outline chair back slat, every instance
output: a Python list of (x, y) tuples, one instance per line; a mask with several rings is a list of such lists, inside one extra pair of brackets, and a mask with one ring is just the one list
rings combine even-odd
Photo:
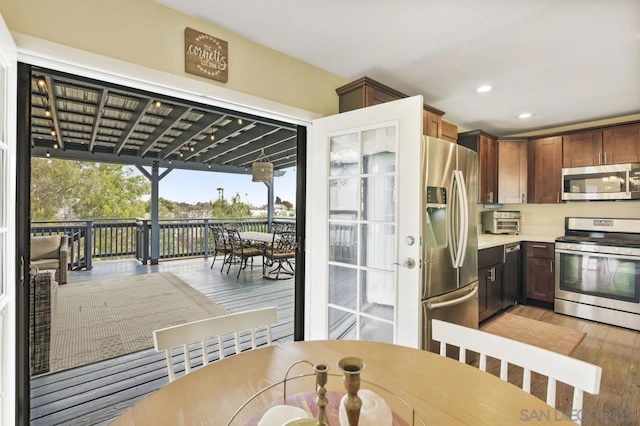
[(255, 332), (257, 327), (266, 327), (267, 345), (272, 345), (271, 332), (271, 324), (277, 323), (277, 307), (271, 307), (205, 319), (162, 329), (153, 332), (155, 350), (159, 352), (164, 350), (168, 368), (170, 381), (175, 380), (175, 372), (172, 360), (171, 348), (183, 346), (185, 360), (185, 374), (189, 373), (192, 368), (189, 349), (189, 343), (198, 342), (202, 345), (203, 365), (208, 364), (207, 347), (207, 339), (217, 337), (220, 360), (224, 357), (223, 335), (234, 333), (236, 354), (241, 351), (240, 336), (240, 331), (251, 330), (252, 350), (257, 347)]
[(524, 368), (523, 387), (525, 391), (530, 392), (531, 378), (531, 370), (548, 377), (547, 396), (547, 403), (555, 408), (556, 390), (556, 381), (560, 381), (574, 387), (574, 409), (582, 409), (582, 391), (598, 395), (602, 371), (601, 367), (558, 353), (524, 343), (470, 328), (434, 319), (432, 323), (432, 339), (441, 343), (440, 354), (446, 356), (446, 344), (450, 344), (480, 353), (480, 369), (486, 372), (486, 356), (499, 359), (501, 363), (500, 379), (507, 380), (508, 364), (517, 365)]

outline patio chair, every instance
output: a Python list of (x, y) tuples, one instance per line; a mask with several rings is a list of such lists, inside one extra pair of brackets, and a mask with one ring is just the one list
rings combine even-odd
[[(257, 348), (256, 328), (261, 327), (266, 328), (266, 346), (272, 345), (271, 324), (277, 323), (277, 307), (266, 308), (236, 313), (201, 320), (153, 331), (154, 349), (159, 352), (164, 351), (170, 383), (176, 379), (176, 372), (172, 357), (171, 349), (182, 346), (185, 360), (184, 375), (189, 374), (192, 368), (189, 344), (193, 342), (200, 342), (202, 349), (202, 366), (209, 364), (209, 357), (207, 347), (207, 340), (213, 337), (217, 338), (219, 356), (222, 360), (225, 356), (224, 343), (224, 336), (233, 333), (235, 344), (235, 353), (241, 353), (240, 331), (251, 330), (251, 350)], [(194, 358), (200, 356), (196, 351)]]
[(68, 261), (67, 258), (68, 239), (67, 235), (46, 235), (44, 236), (32, 236), (30, 240), (30, 265), (40, 270), (45, 270), (50, 269), (56, 271), (55, 276), (55, 280), (60, 284), (67, 284)]
[(479, 369), (486, 372), (486, 364), (487, 356), (501, 360), (500, 379), (507, 381), (509, 363), (523, 368), (523, 390), (531, 394), (531, 371), (548, 376), (546, 403), (555, 408), (556, 404), (556, 382), (560, 381), (574, 387), (572, 413), (579, 413), (582, 409), (584, 391), (594, 395), (599, 393), (602, 371), (601, 367), (577, 359), (521, 342), (474, 329), (434, 319), (432, 323), (432, 339), (440, 342), (440, 355), (445, 356), (447, 343), (459, 347), (459, 361), (464, 363), (466, 359), (466, 349), (480, 354)]
[(226, 258), (231, 252), (231, 247), (227, 237), (225, 237), (224, 228), (221, 226), (213, 226), (212, 230), (214, 241), (214, 257), (211, 265), (211, 269), (215, 263), (216, 259), (219, 254), (223, 254), (223, 263), (222, 267), (221, 272), (224, 267)]
[(253, 258), (256, 256), (262, 256), (263, 253), (261, 249), (245, 243), (241, 238), (237, 229), (225, 229), (229, 237), (231, 252), (226, 258), (226, 262), (229, 266), (227, 272), (228, 274), (232, 263), (239, 263), (239, 268), (237, 278), (240, 276), (240, 272), (244, 269), (246, 269), (248, 260), (251, 259), (251, 267), (253, 270)]
[[(281, 273), (287, 276), (282, 279), (286, 279), (295, 274), (295, 268), (291, 261), (295, 259), (296, 243), (295, 232), (291, 231), (283, 231), (279, 233), (274, 232), (272, 243), (266, 247), (263, 254), (264, 258), (263, 263), (263, 274), (266, 278), (273, 279), (279, 279)], [(277, 264), (276, 268), (266, 273), (266, 267), (272, 267)]]

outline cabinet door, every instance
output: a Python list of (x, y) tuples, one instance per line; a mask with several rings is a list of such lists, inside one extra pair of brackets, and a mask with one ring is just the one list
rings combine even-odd
[(489, 267), (478, 270), (478, 281), (479, 279), (478, 288), (479, 310), (479, 321), (483, 321), (485, 319), (490, 315), (487, 310), (487, 297), (488, 287), (490, 284), (491, 268)]
[(563, 167), (581, 167), (604, 164), (602, 149), (602, 131), (587, 131), (568, 135), (562, 137), (563, 155)]
[(554, 297), (555, 280), (554, 271), (554, 262), (552, 259), (540, 258), (527, 258), (526, 279), (527, 297), (535, 300), (547, 302), (554, 302)]
[(458, 138), (458, 128), (455, 124), (442, 120), (442, 125), (441, 138), (448, 141), (456, 143)]
[(525, 203), (527, 199), (527, 145), (526, 141), (509, 140), (500, 140), (498, 143), (498, 203), (509, 203), (514, 204)]
[(536, 139), (529, 141), (529, 202), (538, 203), (559, 203), (562, 189), (562, 178), (561, 174), (562, 164), (562, 138), (558, 136)]
[(497, 171), (498, 161), (497, 157), (498, 151), (497, 144), (497, 140), (481, 134), (479, 136), (479, 155), (480, 159), (479, 188), (479, 202), (484, 203), (496, 203), (498, 199), (498, 190)]
[(603, 164), (616, 164), (634, 162), (640, 162), (640, 125), (633, 125), (611, 128), (603, 131)]
[(492, 266), (492, 274), (487, 286), (487, 309), (490, 313), (492, 315), (502, 309), (503, 278), (504, 270), (504, 265), (503, 263)]
[(442, 117), (427, 110), (423, 110), (423, 131), (425, 135), (440, 138), (442, 137)]

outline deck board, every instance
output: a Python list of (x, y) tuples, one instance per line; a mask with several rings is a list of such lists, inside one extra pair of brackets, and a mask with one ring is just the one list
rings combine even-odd
[[(167, 369), (163, 354), (149, 349), (76, 368), (37, 377), (31, 380), (31, 425), (55, 425), (59, 424), (88, 425), (105, 424), (146, 396), (168, 383)], [(231, 312), (235, 312), (271, 306), (278, 306), (278, 324), (272, 327), (272, 335), (275, 342), (293, 341), (294, 279), (276, 281), (263, 279), (261, 265), (256, 263), (252, 271), (249, 267), (236, 278), (233, 265), (230, 273), (220, 272), (218, 260), (212, 269), (210, 260), (198, 259), (164, 261), (157, 265), (142, 265), (134, 260), (126, 260), (95, 262), (93, 271), (70, 272), (69, 281), (76, 282), (160, 272), (171, 272), (213, 301)], [(208, 341), (208, 360), (219, 359), (218, 344)], [(189, 350), (200, 354), (192, 357), (194, 367), (202, 363), (200, 347), (193, 346)], [(225, 354), (232, 354), (233, 337), (227, 337), (224, 342)], [(241, 337), (243, 351), (250, 347), (250, 336), (246, 334)], [(178, 375), (182, 374), (184, 363), (176, 363)], [(267, 341), (263, 332), (258, 338), (258, 344)], [(173, 358), (183, 357), (176, 352)]]

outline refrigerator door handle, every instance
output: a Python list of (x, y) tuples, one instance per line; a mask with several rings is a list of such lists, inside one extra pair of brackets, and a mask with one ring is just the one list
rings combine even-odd
[(453, 230), (454, 210), (455, 202), (454, 193), (456, 189), (456, 180), (457, 176), (454, 171), (452, 174), (452, 177), (449, 189), (449, 194), (446, 208), (447, 210), (446, 217), (446, 232), (447, 244), (449, 247), (449, 251), (452, 263), (455, 269), (457, 260), (457, 247), (454, 247)]
[(433, 310), (463, 303), (472, 298), (477, 294), (478, 290), (478, 286), (475, 286), (473, 290), (468, 294), (459, 298), (443, 302), (436, 303), (430, 302), (427, 303), (427, 307), (429, 310)]
[(455, 170), (454, 173), (456, 184), (455, 190), (458, 201), (456, 205), (456, 215), (458, 219), (458, 223), (456, 224), (457, 230), (457, 242), (455, 259), (453, 264), (454, 268), (458, 268), (462, 265), (465, 248), (466, 234), (463, 232), (465, 228), (466, 218), (468, 217), (465, 205), (466, 192), (464, 190), (464, 182), (461, 171)]
[(467, 247), (469, 228), (469, 209), (466, 184), (462, 172), (458, 170), (458, 190), (461, 195), (461, 219), (460, 240), (459, 244), (460, 252), (456, 267), (462, 267), (466, 253)]

